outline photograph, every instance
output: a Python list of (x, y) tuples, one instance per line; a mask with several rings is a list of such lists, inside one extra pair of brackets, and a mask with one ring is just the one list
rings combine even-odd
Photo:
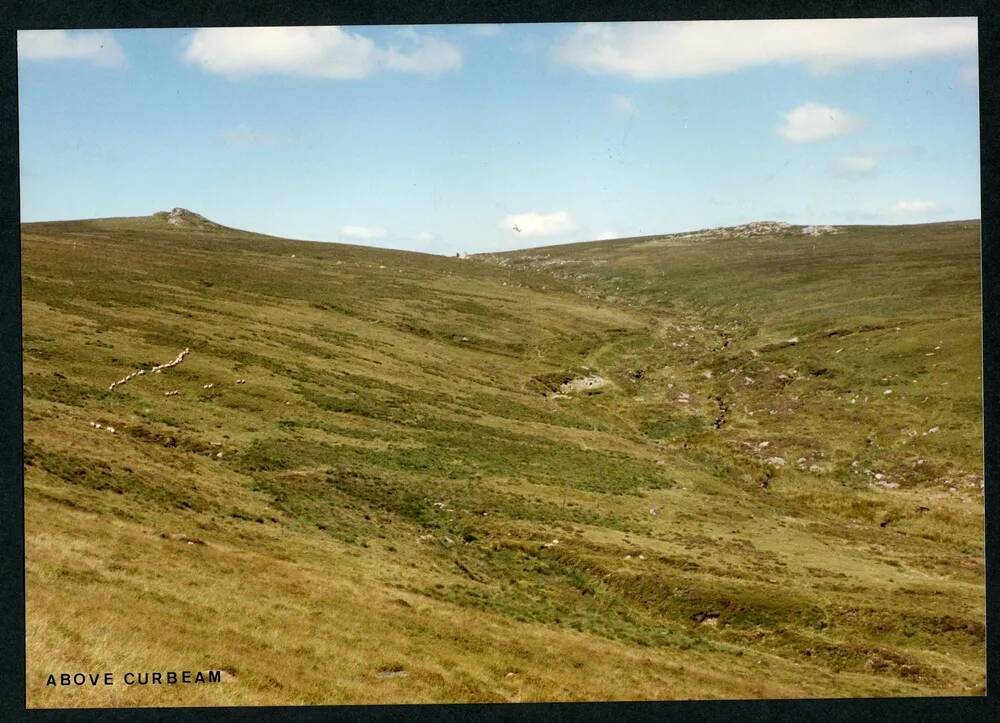
[(130, 708), (983, 697), (987, 689), (979, 28), (976, 16), (812, 19), (28, 29), (16, 31), (23, 415), (24, 692), (27, 709)]

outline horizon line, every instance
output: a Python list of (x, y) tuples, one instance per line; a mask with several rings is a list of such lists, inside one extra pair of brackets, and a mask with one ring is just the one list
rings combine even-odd
[[(715, 230), (736, 228), (761, 223), (781, 223), (790, 228), (823, 227), (848, 228), (925, 226), (961, 223), (982, 223), (981, 217), (959, 218), (920, 222), (882, 223), (795, 223), (769, 219), (754, 220), (736, 224), (703, 227), (686, 230), (618, 237), (554, 242), (539, 245), (490, 251), (442, 253), (386, 246), (374, 246), (334, 239), (330, 240), (303, 239), (230, 226), (220, 223), (189, 209), (181, 209), (198, 216), (210, 223), (224, 229), (282, 240), (302, 243), (337, 244), (359, 248), (412, 253), (450, 258), (457, 256), (468, 256), (510, 253), (516, 251), (526, 251), (582, 244), (650, 239), (677, 236)], [(122, 216), (107, 216), (19, 221), (20, 226), (35, 224), (149, 219), (169, 211), (162, 210), (146, 215)]]

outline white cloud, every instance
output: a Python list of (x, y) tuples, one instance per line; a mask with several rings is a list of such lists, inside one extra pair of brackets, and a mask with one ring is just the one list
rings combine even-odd
[(867, 177), (873, 175), (878, 164), (878, 160), (874, 155), (866, 154), (855, 154), (842, 157), (836, 162), (836, 171), (837, 175), (847, 178)]
[(938, 205), (934, 201), (926, 200), (901, 200), (892, 206), (890, 210), (893, 215), (902, 216), (920, 216), (925, 215), (937, 209)]
[(267, 74), (308, 76), (335, 79), (353, 79), (365, 77), (375, 72), (389, 70), (411, 73), (435, 74), (461, 66), (461, 54), (457, 47), (443, 40), (409, 29), (396, 32), (395, 41), (385, 48), (377, 46), (371, 38), (335, 27), (204, 28), (195, 31), (182, 54), (183, 59), (206, 70), (232, 77)]
[(470, 30), (473, 35), (479, 37), (494, 37), (500, 35), (502, 32), (502, 26), (498, 24), (476, 24), (470, 26)]
[(383, 239), (389, 234), (386, 228), (374, 226), (346, 225), (340, 229), (339, 235), (341, 239), (363, 241), (369, 241)]
[(333, 27), (272, 27), (268, 28), (204, 28), (195, 31), (182, 55), (185, 61), (196, 64), (209, 71), (232, 76), (261, 74), (265, 73), (310, 75), (331, 78), (359, 78), (371, 73), (374, 65), (375, 45), (370, 39)]
[(597, 234), (594, 238), (594, 240), (609, 240), (618, 239), (623, 237), (621, 233), (614, 229), (607, 229)]
[(402, 72), (426, 74), (436, 74), (459, 68), (462, 63), (461, 53), (455, 45), (435, 37), (418, 33), (411, 29), (405, 29), (395, 34), (399, 42), (391, 45), (385, 51), (378, 51), (378, 58), (385, 68)]
[(916, 57), (974, 51), (977, 47), (977, 24), (975, 18), (895, 18), (890, 19), (845, 19), (650, 22), (582, 25), (556, 43), (552, 50), (554, 59), (590, 72), (620, 75), (636, 79), (692, 77), (730, 72), (771, 63), (803, 63), (816, 73), (846, 65), (866, 61), (893, 61)]
[(635, 115), (638, 111), (632, 99), (627, 96), (619, 94), (613, 94), (611, 97), (611, 106), (615, 115), (623, 118), (627, 118)]
[(560, 211), (546, 214), (534, 212), (529, 212), (508, 215), (499, 223), (499, 227), (517, 235), (528, 237), (542, 237), (555, 236), (573, 231), (576, 227), (574, 222), (569, 213), (565, 211)]
[(840, 109), (807, 102), (784, 114), (785, 122), (776, 130), (790, 142), (800, 143), (817, 141), (846, 133), (856, 128), (858, 124), (857, 120)]
[(428, 242), (432, 241), (436, 239), (436, 235), (430, 232), (424, 231), (417, 233), (414, 237), (415, 240), (421, 242)]
[(240, 124), (231, 130), (223, 134), (223, 139), (227, 144), (241, 147), (270, 146), (283, 144), (289, 141), (286, 136), (265, 131), (256, 130), (251, 128), (244, 124)]
[(31, 30), (17, 32), (17, 53), (20, 60), (78, 60), (105, 67), (122, 67), (125, 62), (124, 52), (110, 31)]

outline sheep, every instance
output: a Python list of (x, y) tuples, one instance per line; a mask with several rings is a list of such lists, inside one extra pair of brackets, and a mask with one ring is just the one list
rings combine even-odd
[[(149, 369), (149, 373), (159, 373), (164, 369), (170, 368), (182, 362), (185, 357), (189, 352), (189, 348), (184, 348), (173, 361), (156, 365)], [(146, 370), (138, 369), (128, 374), (121, 379), (113, 383), (109, 387), (109, 391), (113, 391), (116, 386), (126, 383), (137, 376), (146, 374)]]

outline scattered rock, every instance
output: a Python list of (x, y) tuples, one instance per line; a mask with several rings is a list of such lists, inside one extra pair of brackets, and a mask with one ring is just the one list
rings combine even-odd
[(585, 377), (574, 379), (564, 383), (560, 387), (560, 392), (564, 394), (570, 393), (576, 391), (583, 391), (600, 388), (607, 384), (607, 380), (596, 374), (592, 374)]
[(717, 612), (707, 612), (695, 617), (701, 625), (717, 626), (721, 614)]
[(694, 239), (727, 238), (747, 238), (772, 234), (784, 231), (790, 228), (790, 224), (779, 221), (758, 221), (736, 226), (713, 228), (672, 235), (668, 238), (681, 240)]
[(839, 233), (839, 229), (833, 226), (827, 225), (811, 225), (803, 227), (802, 232), (804, 235), (813, 236), (820, 236), (826, 234), (830, 234)]
[(191, 545), (205, 545), (206, 543), (202, 540), (198, 538), (190, 537), (183, 533), (169, 533), (161, 532), (157, 535), (163, 539), (168, 539), (174, 541), (182, 542)]

